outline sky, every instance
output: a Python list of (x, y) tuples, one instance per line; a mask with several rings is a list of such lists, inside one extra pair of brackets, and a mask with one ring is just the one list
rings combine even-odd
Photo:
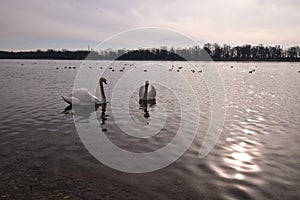
[[(201, 44), (209, 42), (213, 43), (235, 45), (249, 44), (280, 45), (286, 47), (300, 45), (300, 0), (184, 0), (174, 0), (170, 1), (162, 0), (145, 1), (141, 0), (125, 0), (121, 1), (113, 0), (106, 1), (100, 0), (0, 0), (0, 49), (5, 50), (65, 49), (87, 49), (89, 45), (92, 48), (104, 41), (116, 35), (145, 27), (155, 27), (174, 31), (193, 39)], [(168, 40), (168, 36), (160, 37), (158, 34), (156, 38), (150, 37), (149, 40), (155, 40), (158, 44), (174, 46), (173, 40)], [(126, 38), (120, 46), (126, 48), (131, 41), (130, 39), (126, 45)]]

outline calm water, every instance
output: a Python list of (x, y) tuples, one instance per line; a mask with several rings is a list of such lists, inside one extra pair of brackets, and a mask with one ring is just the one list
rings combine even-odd
[[(76, 109), (63, 112), (67, 105), (61, 99), (61, 95), (70, 94), (77, 71), (81, 65), (80, 61), (1, 60), (0, 65), (0, 100), (0, 146), (2, 171), (17, 159), (21, 157), (40, 161), (53, 176), (65, 175), (71, 177), (79, 177), (90, 184), (96, 185), (100, 179), (109, 179), (113, 186), (115, 181), (134, 189), (124, 192), (139, 197), (141, 193), (150, 198), (189, 198), (196, 199), (203, 198), (226, 199), (298, 199), (300, 194), (300, 139), (299, 135), (300, 125), (300, 63), (251, 63), (219, 62), (217, 65), (223, 79), (226, 92), (226, 115), (223, 131), (213, 151), (204, 159), (198, 159), (198, 152), (207, 129), (210, 117), (210, 101), (208, 91), (203, 81), (193, 83), (199, 95), (200, 119), (198, 134), (193, 144), (179, 160), (162, 170), (144, 174), (127, 174), (108, 168), (96, 160), (86, 151), (77, 134), (73, 119), (79, 123), (89, 123), (88, 117), (93, 111), (88, 111), (82, 115), (76, 116)], [(136, 152), (149, 152), (159, 149), (172, 140), (177, 130), (181, 115), (179, 101), (174, 101), (175, 95), (168, 89), (156, 84), (157, 94), (157, 104), (146, 111), (139, 106), (137, 89), (132, 95), (129, 105), (131, 119), (141, 126), (151, 123), (151, 116), (162, 117), (162, 106), (168, 116), (164, 128), (155, 137), (144, 139), (133, 137), (123, 133), (114, 121), (110, 105), (104, 110), (100, 108), (96, 111), (106, 135), (113, 143), (126, 150)], [(114, 83), (123, 74), (119, 70), (126, 64), (126, 70), (133, 67), (128, 65), (139, 62), (117, 62), (114, 67), (115, 71), (108, 70), (105, 74), (109, 85), (104, 87), (109, 101)], [(185, 67), (186, 63), (160, 62), (159, 64), (170, 66), (184, 66), (180, 73), (186, 73), (192, 82), (199, 73), (193, 73)], [(98, 71), (100, 66), (104, 66), (103, 62), (95, 62), (90, 65), (83, 66), (92, 71)], [(99, 194), (104, 190), (111, 195), (120, 189), (110, 188), (99, 188)], [(28, 164), (14, 165), (16, 171)], [(184, 120), (191, 122), (195, 118), (191, 115)], [(205, 74), (205, 63), (198, 63), (202, 68)], [(0, 179), (1, 185), (6, 184)], [(248, 72), (255, 69), (253, 73)]]

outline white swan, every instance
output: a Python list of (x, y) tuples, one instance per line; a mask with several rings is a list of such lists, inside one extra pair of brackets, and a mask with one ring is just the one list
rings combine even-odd
[(151, 89), (150, 91), (148, 90), (149, 86), (149, 81), (147, 81), (146, 80), (145, 85), (141, 86), (139, 90), (139, 94), (140, 100), (144, 101), (155, 100), (156, 94), (156, 90), (153, 85), (151, 85)]
[(99, 81), (100, 88), (100, 92), (102, 99), (103, 100), (100, 100), (94, 95), (89, 92), (86, 88), (82, 88), (74, 90), (70, 96), (66, 97), (62, 96), (63, 100), (69, 104), (72, 105), (91, 105), (95, 104), (96, 105), (105, 104), (106, 102), (106, 97), (104, 92), (103, 83), (107, 84), (107, 80), (104, 78), (100, 78)]

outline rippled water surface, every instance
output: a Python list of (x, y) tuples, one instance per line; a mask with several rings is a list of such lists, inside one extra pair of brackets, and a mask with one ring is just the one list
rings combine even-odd
[[(211, 116), (209, 92), (201, 76), (206, 70), (205, 63), (196, 63), (202, 71), (193, 73), (188, 67), (188, 63), (176, 62), (159, 62), (154, 65), (174, 66), (174, 70), (169, 72), (186, 74), (199, 97), (200, 119), (196, 138), (188, 150), (175, 162), (169, 166), (158, 171), (144, 174), (130, 174), (116, 171), (105, 166), (92, 157), (84, 147), (78, 136), (74, 123), (89, 123), (89, 116), (95, 111), (99, 121), (99, 127), (112, 142), (124, 150), (141, 153), (152, 152), (163, 147), (173, 139), (182, 120), (190, 124), (194, 123), (195, 115), (191, 111), (182, 119), (182, 109), (172, 89), (180, 90), (181, 94), (188, 96), (185, 90), (180, 88), (180, 84), (170, 89), (155, 83), (157, 92), (156, 105), (141, 107), (138, 101), (138, 88), (132, 93), (129, 104), (130, 119), (140, 127), (155, 123), (154, 118), (163, 120), (167, 116), (165, 124), (158, 134), (149, 138), (140, 138), (127, 135), (117, 125), (111, 109), (112, 92), (117, 79), (140, 63), (147, 65), (152, 62), (116, 62), (113, 66), (114, 71), (107, 69), (104, 76), (109, 80), (105, 89), (109, 103), (103, 108), (82, 111), (65, 109), (68, 105), (61, 99), (61, 95), (69, 94), (73, 87), (76, 74), (82, 63), (78, 61), (1, 60), (0, 65), (0, 110), (0, 133), (1, 175), (6, 174), (0, 181), (1, 185), (7, 185), (6, 189), (1, 189), (1, 194), (9, 195), (19, 188), (12, 183), (5, 184), (11, 179), (32, 184), (31, 189), (43, 187), (31, 178), (15, 178), (28, 173), (31, 177), (35, 171), (32, 167), (43, 166), (42, 174), (36, 175), (38, 180), (44, 180), (47, 186), (59, 177), (69, 180), (60, 190), (67, 190), (69, 195), (75, 195), (79, 198), (88, 198), (86, 191), (77, 194), (75, 189), (88, 187), (102, 198), (118, 198), (115, 193), (126, 194), (128, 198), (138, 197), (180, 199), (184, 198), (197, 199), (203, 198), (216, 199), (298, 199), (300, 194), (300, 133), (300, 63), (251, 63), (220, 62), (216, 63), (224, 83), (226, 98), (226, 113), (224, 126), (219, 139), (211, 153), (202, 160), (197, 157), (209, 124)], [(105, 62), (93, 61), (91, 64), (81, 66), (96, 74), (99, 73), (100, 68), (105, 66)], [(122, 117), (122, 109), (116, 106), (116, 111), (121, 120), (128, 120), (127, 116)], [(115, 99), (116, 105), (122, 105), (121, 99)], [(186, 130), (187, 137), (192, 134), (190, 130)], [(175, 71), (182, 65), (180, 72)], [(71, 182), (76, 179), (82, 182)], [(119, 70), (125, 66), (124, 72)], [(8, 168), (15, 172), (8, 172)], [(29, 190), (24, 186), (22, 190)]]

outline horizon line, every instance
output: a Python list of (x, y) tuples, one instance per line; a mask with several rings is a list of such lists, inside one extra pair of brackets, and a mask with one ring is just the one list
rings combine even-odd
[[(225, 44), (220, 45), (219, 43), (215, 42), (208, 42), (201, 45), (196, 45), (192, 46), (182, 47), (169, 46), (163, 45), (159, 47), (148, 47), (128, 48), (112, 48), (100, 49), (103, 50), (110, 50), (114, 51), (119, 50), (129, 50), (148, 49), (161, 49), (165, 48), (169, 49), (173, 48), (178, 49), (186, 49), (198, 46), (201, 48), (203, 48), (205, 44), (209, 44), (214, 45), (212, 44), (217, 44), (221, 47), (223, 47), (226, 45), (232, 47), (240, 47), (248, 45), (252, 46), (256, 46), (271, 47), (279, 46), (283, 49), (287, 49), (293, 47), (299, 47), (300, 45), (300, 44), (291, 45), (287, 45), (275, 44), (273, 45), (260, 43), (258, 44), (253, 44), (247, 43), (236, 45), (232, 45), (224, 43)], [(91, 47), (90, 49), (88, 44), (88, 48), (84, 49), (85, 48), (69, 48), (71, 49), (65, 48), (44, 48), (28, 49), (16, 50), (18, 49), (11, 50), (13, 49), (0, 49), (0, 51), (9, 52), (23, 52), (42, 51), (46, 51), (50, 50), (59, 51), (98, 51), (92, 48)]]

